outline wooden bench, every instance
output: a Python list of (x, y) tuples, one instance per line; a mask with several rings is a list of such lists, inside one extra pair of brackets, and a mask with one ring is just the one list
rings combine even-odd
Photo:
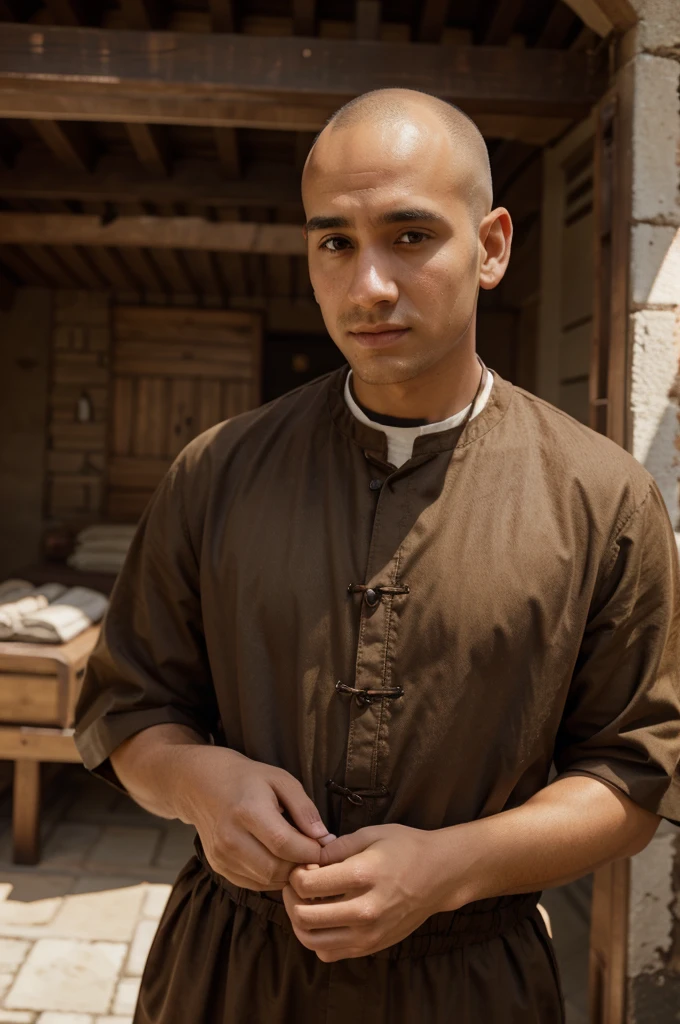
[(64, 763), (81, 761), (73, 737), (73, 716), (87, 661), (99, 634), (99, 625), (91, 627), (69, 642), (58, 645), (17, 642), (0, 642), (0, 758), (14, 761), (12, 829), (13, 833), (13, 861), (22, 864), (36, 864), (40, 856), (40, 763)]

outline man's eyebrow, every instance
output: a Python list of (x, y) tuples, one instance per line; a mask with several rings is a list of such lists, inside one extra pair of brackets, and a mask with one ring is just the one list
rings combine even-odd
[(337, 228), (346, 228), (351, 226), (351, 222), (347, 218), (338, 216), (317, 216), (311, 218), (305, 225), (306, 231), (321, 230), (325, 230)]
[(412, 221), (431, 221), (445, 223), (445, 218), (434, 211), (423, 208), (405, 208), (391, 211), (380, 216), (379, 223), (386, 224), (394, 224)]
[[(396, 224), (417, 221), (425, 221), (446, 223), (445, 218), (441, 215), (425, 208), (403, 208), (383, 213), (376, 221), (380, 224)], [(308, 232), (316, 230), (327, 230), (353, 227), (352, 221), (346, 217), (336, 216), (314, 216), (306, 223), (305, 227)]]

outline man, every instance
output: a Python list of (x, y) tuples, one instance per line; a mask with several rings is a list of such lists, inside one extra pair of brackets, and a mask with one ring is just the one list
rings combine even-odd
[(531, 1024), (564, 1020), (556, 964), (536, 902), (540, 892), (645, 847), (662, 816), (680, 819), (680, 795), (673, 779), (680, 749), (678, 570), (673, 534), (659, 491), (646, 471), (619, 447), (485, 369), (474, 354), (478, 289), (496, 287), (508, 264), (512, 228), (507, 210), (493, 208), (488, 160), (482, 138), (466, 116), (431, 96), (389, 89), (360, 97), (337, 114), (314, 145), (302, 176), (310, 275), (329, 332), (351, 366), (205, 432), (184, 449), (161, 484), (142, 519), (89, 667), (78, 711), (77, 743), (87, 766), (122, 786), (143, 806), (197, 827), (197, 851), (175, 884), (145, 970), (134, 1024), (359, 1024)]

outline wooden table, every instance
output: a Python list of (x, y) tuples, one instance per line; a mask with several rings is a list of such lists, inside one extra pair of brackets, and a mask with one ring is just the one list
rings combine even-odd
[(96, 642), (100, 626), (96, 625), (89, 628), (71, 641), (58, 645), (18, 642), (0, 642), (0, 759), (14, 760), (13, 807), (13, 859), (15, 863), (36, 864), (40, 856), (40, 767), (42, 762), (64, 763), (81, 761), (73, 737), (73, 715), (88, 658)]

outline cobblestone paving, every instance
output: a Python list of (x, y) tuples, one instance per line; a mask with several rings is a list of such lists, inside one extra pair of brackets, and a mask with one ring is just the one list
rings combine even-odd
[[(0, 1024), (131, 1024), (140, 980), (147, 954), (174, 878), (192, 852), (193, 830), (182, 824), (155, 818), (77, 765), (63, 769), (46, 789), (43, 816), (43, 856), (37, 867), (20, 867), (11, 863), (10, 801), (0, 802)], [(542, 898), (549, 910), (567, 998), (567, 1024), (586, 1024), (587, 908), (575, 904), (569, 893), (556, 890)]]
[(11, 864), (10, 803), (0, 806), (0, 1024), (130, 1024), (145, 959), (175, 876), (191, 854), (193, 833), (186, 825), (154, 818), (107, 785), (89, 776), (81, 766), (68, 766), (48, 786), (44, 801), (42, 862), (33, 868)]

